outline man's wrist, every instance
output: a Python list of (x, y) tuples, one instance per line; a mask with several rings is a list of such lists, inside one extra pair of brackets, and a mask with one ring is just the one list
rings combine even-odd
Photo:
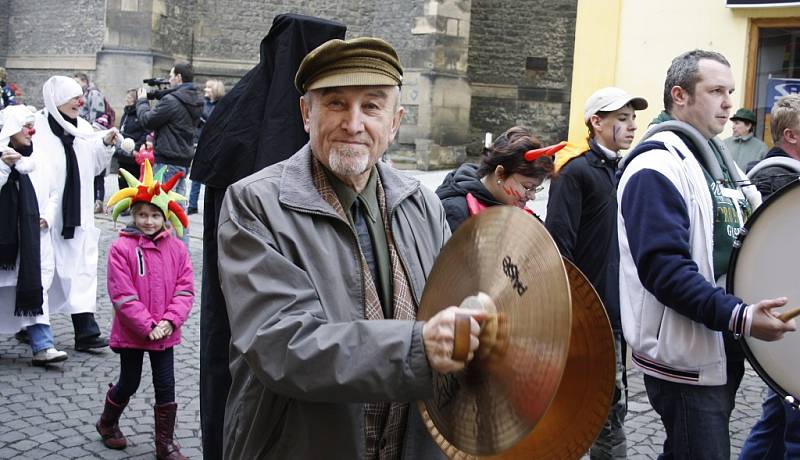
[(750, 335), (750, 331), (752, 320), (752, 307), (742, 302), (735, 307), (732, 313), (728, 326), (729, 330), (737, 339), (743, 336), (747, 337)]

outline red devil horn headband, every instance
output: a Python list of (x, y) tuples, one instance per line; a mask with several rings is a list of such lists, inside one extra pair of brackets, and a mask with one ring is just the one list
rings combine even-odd
[(553, 156), (557, 152), (562, 149), (567, 145), (567, 141), (563, 141), (557, 144), (537, 149), (530, 150), (525, 152), (524, 157), (525, 161), (531, 162), (535, 161), (535, 160), (544, 156)]

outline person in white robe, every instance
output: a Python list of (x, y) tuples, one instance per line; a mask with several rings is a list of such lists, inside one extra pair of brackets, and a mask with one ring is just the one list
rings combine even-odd
[(55, 214), (57, 192), (47, 176), (47, 168), (32, 157), (32, 136), (34, 132), (34, 114), (28, 106), (16, 105), (0, 110), (0, 228), (0, 320), (0, 333), (14, 333), (22, 328), (26, 330), (32, 351), (34, 365), (44, 365), (67, 360), (67, 352), (56, 350), (50, 325), (47, 292), (53, 279), (54, 262), (49, 230)]
[(100, 230), (95, 226), (93, 178), (103, 170), (112, 156), (118, 132), (115, 128), (105, 131), (95, 132), (89, 123), (78, 116), (83, 100), (83, 91), (74, 79), (64, 76), (53, 76), (43, 84), (44, 109), (35, 114), (34, 156), (38, 156), (49, 165), (49, 173), (58, 192), (56, 210), (50, 231), (54, 257), (54, 277), (48, 293), (50, 313), (66, 313), (71, 315), (75, 334), (75, 350), (82, 351), (106, 347), (109, 343), (101, 334), (94, 316), (96, 308), (98, 248)]

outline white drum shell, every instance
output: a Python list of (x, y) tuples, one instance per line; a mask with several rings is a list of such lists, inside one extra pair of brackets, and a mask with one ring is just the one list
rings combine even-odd
[[(787, 306), (772, 310), (777, 313), (800, 306), (800, 271), (797, 266), (800, 261), (800, 187), (796, 182), (777, 193), (761, 206), (748, 223), (747, 233), (740, 238), (741, 245), (736, 251), (729, 285), (734, 294), (751, 305), (761, 300), (785, 296), (788, 300)], [(751, 362), (762, 377), (782, 396), (790, 395), (800, 401), (800, 331), (785, 334), (783, 339), (773, 342), (767, 342), (749, 337), (745, 339)]]

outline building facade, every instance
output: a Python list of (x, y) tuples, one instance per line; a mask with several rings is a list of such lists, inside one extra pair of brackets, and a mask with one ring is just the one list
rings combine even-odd
[[(769, 129), (769, 112), (776, 97), (789, 92), (800, 92), (800, 2), (783, 0), (673, 0), (666, 2), (659, 0), (579, 0), (577, 13), (569, 130), (569, 140), (577, 144), (588, 135), (583, 119), (584, 102), (594, 90), (606, 86), (618, 86), (633, 94), (646, 97), (650, 108), (637, 114), (639, 127), (636, 137), (641, 137), (647, 125), (663, 108), (664, 80), (672, 59), (683, 52), (699, 48), (721, 52), (731, 64), (736, 84), (731, 113), (741, 106), (757, 112), (756, 136), (771, 145)], [(719, 138), (729, 137), (731, 133), (729, 124)]]
[(7, 67), (11, 80), (19, 86), (27, 103), (41, 106), (41, 85), (50, 75), (86, 71), (117, 109), (122, 107), (126, 90), (140, 86), (144, 77), (165, 77), (176, 59), (192, 62), (200, 85), (208, 78), (222, 78), (229, 87), (258, 62), (259, 45), (277, 14), (291, 12), (340, 21), (348, 26), (347, 38), (370, 35), (382, 37), (396, 47), (406, 71), (401, 99), (407, 113), (391, 155), (397, 162), (424, 169), (452, 166), (464, 160), (466, 154), (480, 154), (485, 132), (496, 135), (516, 123), (527, 126), (545, 142), (557, 142), (567, 135), (577, 0), (408, 0), (391, 2), (383, 0), (256, 1), (252, 0), (42, 0), (36, 1), (0, 0), (0, 66)]

